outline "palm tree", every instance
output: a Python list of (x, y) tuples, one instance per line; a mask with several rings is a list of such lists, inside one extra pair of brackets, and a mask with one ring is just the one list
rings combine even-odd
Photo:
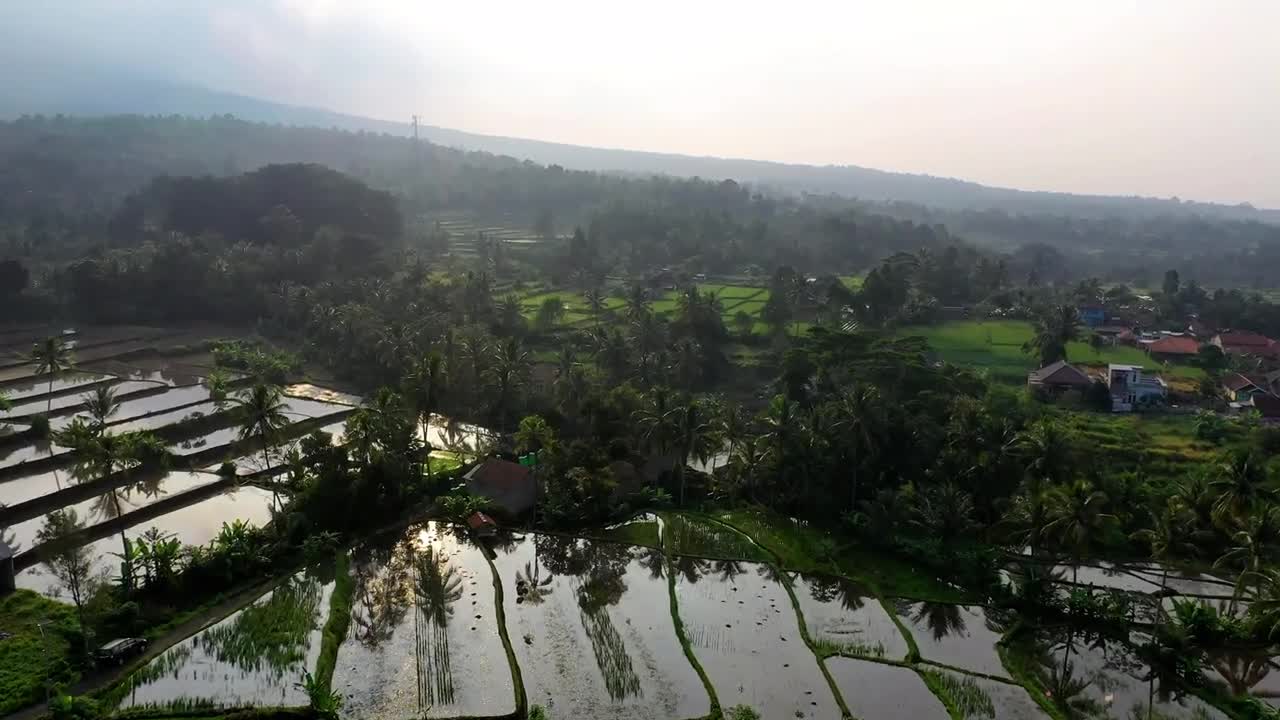
[(651, 314), (648, 294), (644, 287), (637, 284), (633, 285), (629, 288), (625, 299), (626, 305), (626, 315), (628, 320), (634, 323), (644, 316)]
[(34, 345), (28, 361), (35, 366), (35, 374), (49, 374), (48, 390), (49, 400), (46, 413), (51, 412), (52, 392), (53, 383), (56, 377), (73, 366), (74, 362), (72, 351), (61, 336), (51, 336)]
[(1182, 558), (1193, 556), (1197, 552), (1199, 538), (1203, 533), (1197, 529), (1189, 511), (1174, 503), (1169, 503), (1161, 514), (1155, 517), (1150, 527), (1134, 532), (1130, 537), (1136, 541), (1144, 543), (1151, 548), (1151, 557), (1160, 563), (1162, 568), (1161, 591), (1166, 588), (1170, 565)]
[(1215, 519), (1222, 525), (1229, 527), (1235, 522), (1243, 520), (1257, 504), (1261, 500), (1273, 494), (1265, 486), (1267, 480), (1265, 466), (1256, 460), (1246, 450), (1230, 454), (1220, 465), (1218, 478), (1210, 482), (1209, 486), (1220, 494), (1214, 506)]
[(836, 416), (832, 428), (838, 441), (834, 445), (846, 456), (844, 462), (849, 475), (850, 497), (850, 511), (857, 511), (858, 472), (878, 452), (881, 441), (882, 427), (881, 414), (881, 399), (875, 387), (853, 387), (842, 393), (835, 406)]
[(679, 487), (679, 502), (683, 507), (685, 499), (685, 486), (686, 466), (690, 457), (695, 457), (703, 461), (714, 449), (712, 442), (712, 426), (699, 402), (691, 400), (667, 413), (672, 416), (666, 421), (672, 423), (677, 451), (677, 464), (674, 470)]
[(1078, 565), (1089, 553), (1094, 541), (1118, 520), (1114, 515), (1106, 512), (1107, 498), (1106, 494), (1094, 488), (1088, 481), (1078, 480), (1067, 487), (1051, 491), (1047, 514), (1048, 521), (1044, 528), (1045, 533), (1062, 545), (1068, 548), (1074, 561), (1073, 582), (1078, 579)]
[(93, 429), (100, 434), (104, 432), (107, 420), (119, 410), (119, 402), (114, 388), (107, 385), (100, 385), (90, 394), (83, 396), (86, 409), (93, 421)]
[(1270, 506), (1253, 512), (1231, 535), (1232, 547), (1217, 560), (1215, 566), (1239, 566), (1241, 570), (1236, 582), (1231, 605), (1232, 612), (1243, 594), (1246, 584), (1251, 581), (1257, 584), (1264, 564), (1269, 561), (1280, 548), (1280, 507)]
[(437, 352), (431, 352), (426, 357), (415, 362), (407, 380), (407, 393), (413, 403), (420, 427), (424, 446), (426, 473), (429, 479), (431, 474), (430, 454), (432, 450), (429, 440), (429, 430), (430, 418), (439, 408), (446, 390), (447, 382), (443, 357)]
[[(282, 430), (290, 424), (284, 410), (285, 406), (280, 387), (258, 383), (233, 398), (232, 402), (240, 416), (240, 429), (238, 435), (241, 441), (255, 439), (261, 443), (264, 470), (270, 468), (270, 451)], [(276, 484), (272, 481), (273, 509), (278, 505), (278, 496)]]
[(1073, 467), (1074, 444), (1072, 436), (1065, 430), (1061, 424), (1050, 419), (1042, 419), (1034, 423), (1016, 437), (1014, 443), (1014, 448), (1026, 461), (1026, 471), (1028, 475), (1049, 481), (1055, 484), (1063, 482)]
[[(1162, 568), (1161, 591), (1153, 597), (1153, 622), (1161, 623), (1161, 604), (1166, 589), (1170, 565), (1180, 558), (1194, 555), (1197, 547), (1196, 537), (1202, 533), (1195, 529), (1190, 513), (1171, 502), (1165, 508), (1164, 512), (1155, 518), (1151, 527), (1133, 533), (1131, 537), (1138, 542), (1146, 543), (1151, 549), (1151, 557), (1160, 563)], [(1148, 720), (1152, 717), (1152, 707), (1155, 694), (1155, 673), (1151, 673), (1148, 679)]]
[[(78, 482), (85, 483), (118, 474), (125, 475), (148, 459), (164, 456), (166, 445), (148, 432), (130, 432), (111, 435), (102, 434), (85, 424), (83, 420), (76, 418), (71, 425), (55, 434), (55, 442), (74, 451), (76, 460), (71, 473)], [(121, 527), (122, 553), (118, 555), (122, 561), (121, 582), (126, 594), (134, 589), (133, 567), (137, 554), (131, 546)], [(111, 504), (107, 509), (110, 515), (117, 518), (123, 514), (119, 493), (124, 483), (113, 483), (105, 498), (109, 498)]]
[(698, 342), (690, 338), (683, 338), (675, 345), (675, 354), (674, 369), (681, 388), (688, 393), (693, 392), (701, 379), (703, 366), (703, 360)]
[(494, 364), (491, 372), (493, 380), (497, 387), (497, 396), (496, 407), (499, 417), (499, 428), (504, 434), (507, 430), (507, 418), (515, 398), (515, 394), (523, 385), (531, 363), (530, 354), (520, 346), (518, 339), (511, 337), (500, 345), (493, 358)]
[(584, 294), (584, 299), (587, 306), (591, 313), (596, 327), (599, 328), (601, 315), (606, 306), (606, 300), (604, 294), (597, 288), (590, 288)]
[(1041, 366), (1048, 365), (1058, 360), (1067, 360), (1067, 344), (1079, 338), (1080, 330), (1080, 320), (1076, 307), (1065, 304), (1049, 308), (1035, 320), (1033, 338), (1023, 345), (1023, 352), (1037, 352)]

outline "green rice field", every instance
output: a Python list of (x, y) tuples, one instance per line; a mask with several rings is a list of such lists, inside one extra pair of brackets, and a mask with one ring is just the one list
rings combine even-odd
[[(1037, 367), (1036, 359), (1021, 348), (1033, 335), (1032, 325), (1026, 321), (998, 320), (994, 321), (965, 321), (932, 326), (913, 326), (902, 328), (898, 335), (924, 337), (941, 360), (954, 364), (985, 369), (997, 381), (1019, 384), (1026, 382), (1026, 374)], [(1163, 366), (1138, 348), (1129, 346), (1107, 347), (1097, 351), (1086, 342), (1077, 341), (1067, 345), (1068, 360), (1082, 365), (1131, 364), (1161, 372), (1173, 378), (1199, 379), (1204, 372), (1198, 368), (1182, 365)]]

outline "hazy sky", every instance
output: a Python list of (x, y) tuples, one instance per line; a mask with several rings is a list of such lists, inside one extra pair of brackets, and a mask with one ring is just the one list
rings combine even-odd
[(847, 164), (965, 178), (1001, 186), (1094, 193), (1156, 195), (1280, 206), (1280, 0), (936, 0), (722, 2), (718, 0), (475, 2), (416, 0), (69, 0), (10, 3), (0, 11), (0, 42), (31, 56), (125, 66), (226, 91), (394, 120), (418, 113), (430, 124), (478, 132), (590, 145), (823, 164)]

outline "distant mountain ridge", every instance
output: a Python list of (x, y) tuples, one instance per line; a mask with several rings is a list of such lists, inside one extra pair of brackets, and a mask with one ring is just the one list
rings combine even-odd
[[(418, 132), (423, 139), (449, 147), (504, 155), (541, 164), (556, 164), (571, 169), (725, 179), (751, 183), (786, 193), (835, 194), (874, 203), (905, 203), (951, 210), (999, 210), (1013, 214), (1049, 214), (1093, 217), (1183, 214), (1280, 223), (1280, 209), (1258, 209), (1246, 204), (1232, 205), (1154, 198), (1071, 194), (998, 188), (956, 179), (884, 171), (854, 166), (820, 166), (589, 147), (517, 138), (485, 135), (421, 124)], [(230, 114), (246, 120), (293, 125), (328, 127), (406, 136), (413, 134), (410, 124), (357, 116), (321, 109), (296, 106), (191, 86), (101, 74), (64, 73), (53, 79), (38, 73), (26, 73), (0, 88), (0, 117), (10, 118), (25, 114), (109, 115), (124, 114), (200, 116)]]

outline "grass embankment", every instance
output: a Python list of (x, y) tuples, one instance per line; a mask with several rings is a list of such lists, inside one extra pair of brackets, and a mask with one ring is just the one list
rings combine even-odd
[(604, 540), (658, 549), (662, 549), (658, 522), (654, 519), (636, 518), (636, 519), (608, 528), (602, 529), (591, 534), (594, 537)]
[(355, 583), (351, 575), (349, 554), (345, 551), (338, 554), (335, 564), (335, 576), (334, 587), (330, 596), (330, 603), (328, 617), (322, 632), (322, 644), (314, 672), (315, 680), (326, 690), (330, 689), (339, 649), (347, 634), (350, 618)]
[(528, 713), (528, 705), (527, 694), (518, 660), (514, 651), (507, 628), (503, 587), (490, 550), (486, 549), (483, 553), (490, 568), (495, 596), (495, 608), (499, 634), (507, 657), (513, 680), (515, 704), (516, 708), (513, 718), (525, 718)]
[(723, 560), (765, 562), (770, 559), (760, 545), (751, 541), (750, 537), (733, 528), (710, 519), (700, 518), (695, 515), (668, 512), (661, 514), (664, 522), (663, 549), (668, 554)]
[(708, 694), (710, 702), (710, 711), (708, 717), (713, 720), (723, 717), (722, 709), (714, 687), (709, 677), (696, 656), (689, 641), (681, 618), (678, 609), (678, 602), (675, 589), (675, 581), (676, 573), (672, 567), (669, 554), (665, 564), (665, 572), (668, 581), (669, 601), (669, 608), (677, 638), (687, 659), (698, 675)]
[(46, 680), (68, 684), (77, 681), (78, 675), (66, 665), (73, 648), (59, 628), (71, 629), (77, 626), (74, 608), (27, 590), (21, 589), (0, 600), (0, 632), (12, 635), (0, 641), (0, 717), (44, 700)]
[(996, 717), (995, 708), (991, 698), (986, 692), (973, 678), (963, 675), (956, 675), (937, 670), (917, 668), (917, 672), (922, 678), (929, 689), (939, 698), (953, 720), (965, 720), (969, 718)]
[[(974, 320), (927, 326), (910, 326), (899, 329), (898, 336), (918, 336), (926, 339), (939, 358), (955, 365), (986, 369), (994, 381), (1017, 385), (1026, 384), (1026, 374), (1038, 366), (1035, 356), (1024, 352), (1022, 348), (1034, 335), (1030, 322), (1011, 320)], [(1172, 379), (1197, 380), (1205, 375), (1200, 368), (1184, 365), (1163, 365), (1136, 347), (1123, 345), (1095, 350), (1086, 342), (1077, 341), (1068, 344), (1067, 356), (1074, 364), (1088, 366), (1104, 366), (1111, 363), (1139, 365), (1151, 370), (1157, 370)]]
[(857, 581), (882, 596), (899, 596), (938, 602), (972, 602), (974, 598), (905, 562), (882, 551), (852, 546), (843, 546), (825, 529), (760, 509), (743, 508), (715, 513), (715, 518), (749, 536), (777, 557), (783, 569), (801, 572), (842, 576)]

